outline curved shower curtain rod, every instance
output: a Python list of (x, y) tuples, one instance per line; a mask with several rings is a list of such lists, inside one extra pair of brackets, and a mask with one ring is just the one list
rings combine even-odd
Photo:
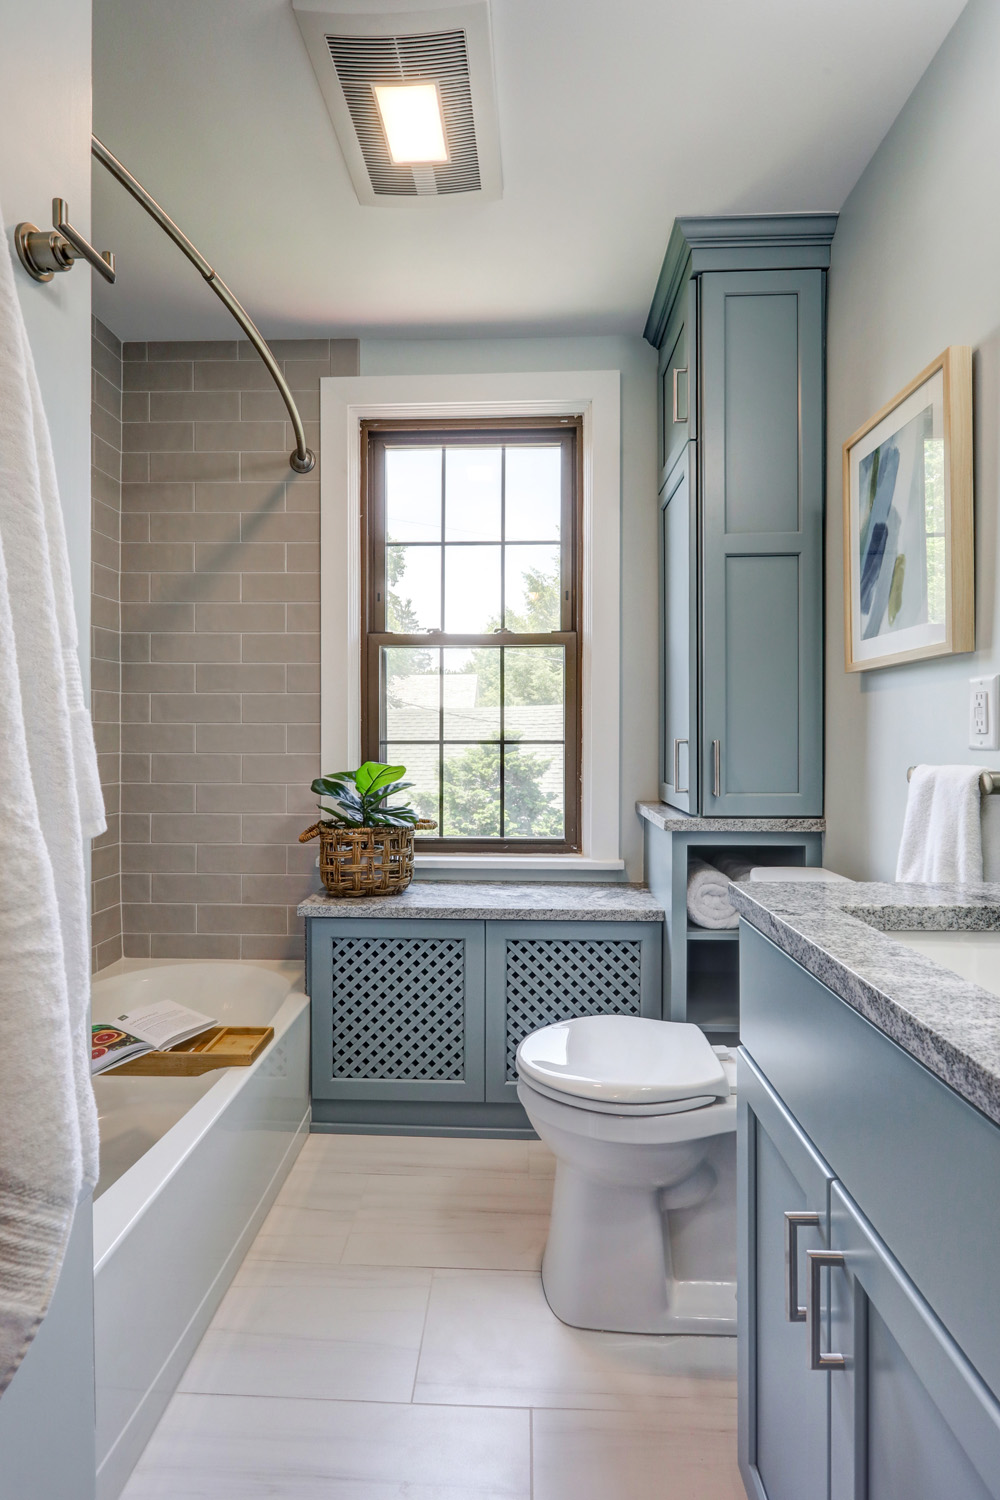
[(188, 238), (137, 180), (96, 136), (92, 136), (92, 153), (158, 224), (193, 264), (239, 324), (267, 368), (287, 409), (295, 433), (296, 447), (289, 459), (290, 467), (297, 473), (309, 473), (315, 466), (315, 455), (306, 445), (304, 427), (292, 394), (268, 344), (238, 300)]

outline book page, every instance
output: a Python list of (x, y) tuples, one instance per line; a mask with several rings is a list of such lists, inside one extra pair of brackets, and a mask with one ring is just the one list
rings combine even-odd
[(119, 1015), (116, 1019), (121, 1027), (151, 1044), (156, 1050), (166, 1050), (180, 1042), (196, 1035), (215, 1024), (214, 1019), (169, 1000), (150, 1003)]

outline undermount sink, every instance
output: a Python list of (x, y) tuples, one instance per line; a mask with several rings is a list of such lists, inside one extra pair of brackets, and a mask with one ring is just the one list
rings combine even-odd
[(899, 931), (885, 934), (890, 938), (923, 955), (982, 988), (1000, 996), (1000, 931)]

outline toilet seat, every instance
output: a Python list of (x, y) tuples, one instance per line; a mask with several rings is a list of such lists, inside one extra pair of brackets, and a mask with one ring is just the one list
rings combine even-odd
[(730, 1083), (721, 1061), (699, 1028), (691, 1023), (667, 1022), (641, 1017), (597, 1016), (576, 1018), (545, 1027), (524, 1038), (517, 1050), (517, 1073), (526, 1084), (550, 1099), (578, 1108), (622, 1115), (672, 1114), (699, 1109), (730, 1097)]

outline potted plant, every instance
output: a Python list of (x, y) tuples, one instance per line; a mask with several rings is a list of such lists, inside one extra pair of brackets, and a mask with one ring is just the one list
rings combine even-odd
[(413, 838), (415, 829), (433, 829), (437, 824), (420, 818), (419, 813), (407, 804), (388, 805), (388, 799), (413, 785), (404, 781), (405, 767), (367, 761), (354, 771), (337, 772), (314, 780), (310, 788), (321, 797), (320, 810), (325, 816), (300, 835), (300, 843), (318, 836), (321, 840), (320, 869), (325, 888), (333, 896), (363, 896), (400, 893), (411, 882), (413, 871)]

